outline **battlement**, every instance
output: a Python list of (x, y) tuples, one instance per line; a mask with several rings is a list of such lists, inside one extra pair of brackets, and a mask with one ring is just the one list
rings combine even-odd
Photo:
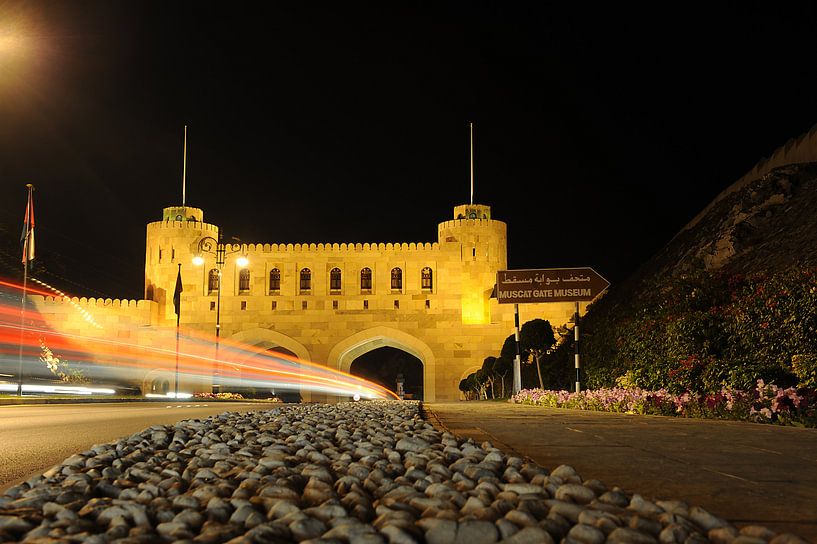
[[(303, 243), (271, 244), (267, 243), (245, 244), (246, 250), (251, 253), (268, 253), (285, 252), (289, 253), (306, 252), (355, 252), (388, 251), (402, 252), (417, 251), (439, 251), (439, 243), (420, 243)], [(226, 247), (228, 251), (240, 251), (242, 245), (227, 243)]]
[(194, 230), (208, 232), (217, 233), (220, 228), (216, 225), (195, 221), (180, 221), (168, 219), (168, 220), (159, 221), (148, 223), (148, 228), (173, 228)]
[(137, 309), (141, 310), (148, 307), (151, 301), (144, 300), (99, 298), (47, 296), (37, 295), (28, 295), (38, 304), (47, 306), (76, 305), (85, 309), (112, 308)]
[(502, 221), (490, 219), (454, 219), (442, 222), (438, 226), (438, 232), (442, 232), (444, 229), (468, 227), (487, 228), (494, 228), (501, 224), (503, 230), (507, 225)]

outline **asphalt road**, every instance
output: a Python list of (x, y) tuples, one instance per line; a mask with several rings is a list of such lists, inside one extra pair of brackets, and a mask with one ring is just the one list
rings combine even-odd
[(183, 419), (204, 418), (227, 411), (258, 411), (269, 409), (266, 405), (256, 403), (194, 402), (166, 403), (139, 403), (23, 405), (0, 406), (0, 492), (34, 475), (39, 474), (73, 454), (86, 450), (93, 445), (113, 441), (121, 437), (130, 435), (156, 424), (172, 424)]

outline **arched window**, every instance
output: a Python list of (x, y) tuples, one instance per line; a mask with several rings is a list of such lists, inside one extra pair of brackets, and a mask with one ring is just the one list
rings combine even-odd
[(208, 291), (212, 293), (218, 291), (219, 287), (219, 271), (216, 269), (212, 269), (209, 271), (208, 282)]
[(391, 272), (391, 290), (402, 290), (402, 270), (399, 268), (393, 268)]
[(433, 287), (433, 275), (432, 271), (430, 267), (424, 267), (421, 272), (421, 288), (427, 290), (431, 290)]
[(361, 270), (360, 276), (361, 284), (360, 288), (364, 291), (371, 291), (372, 287), (372, 272), (370, 268), (366, 267)]
[(311, 271), (307, 268), (303, 268), (300, 272), (300, 291), (307, 291), (311, 290)]
[(333, 268), (330, 272), (330, 290), (336, 291), (341, 290), (342, 281), (341, 270), (338, 268)]
[(274, 268), (270, 271), (269, 278), (269, 291), (280, 291), (280, 286), (281, 278), (280, 271), (278, 268)]
[(239, 276), (239, 291), (243, 291), (245, 292), (250, 290), (250, 270), (245, 268), (240, 271)]

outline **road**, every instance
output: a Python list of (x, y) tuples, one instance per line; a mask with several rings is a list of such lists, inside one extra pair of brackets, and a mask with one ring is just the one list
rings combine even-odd
[(739, 526), (760, 524), (778, 532), (792, 532), (817, 544), (817, 430), (740, 422), (634, 415), (547, 408), (496, 402), (425, 403), (424, 408), (446, 428), (457, 435), (480, 442), (488, 440), (498, 447), (529, 457), (546, 468), (552, 469), (561, 464), (572, 465), (584, 479), (596, 478), (609, 486), (617, 485), (646, 497), (684, 500), (693, 505), (699, 505)]
[(268, 405), (256, 403), (229, 403), (185, 402), (175, 403), (138, 402), (132, 403), (21, 405), (0, 406), (0, 492), (45, 470), (74, 454), (86, 450), (94, 444), (105, 443), (133, 434), (155, 424), (172, 424), (183, 419), (202, 418), (227, 411), (253, 411), (270, 409)]

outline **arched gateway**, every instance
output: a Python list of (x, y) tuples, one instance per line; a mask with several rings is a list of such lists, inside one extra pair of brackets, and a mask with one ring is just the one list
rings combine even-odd
[(349, 373), (353, 362), (359, 357), (364, 354), (383, 347), (392, 347), (405, 351), (420, 360), (423, 366), (423, 390), (425, 398), (435, 399), (435, 385), (433, 377), (436, 373), (436, 360), (432, 351), (423, 341), (403, 331), (389, 327), (379, 326), (356, 333), (335, 345), (329, 353), (327, 364), (332, 368)]

